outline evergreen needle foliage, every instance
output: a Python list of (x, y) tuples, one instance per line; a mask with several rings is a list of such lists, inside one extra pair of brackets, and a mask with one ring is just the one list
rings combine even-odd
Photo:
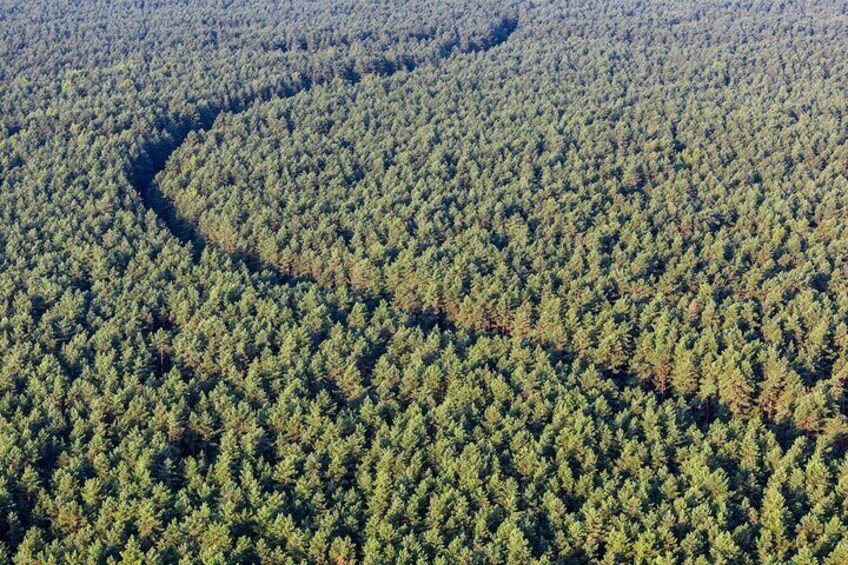
[(327, 563), (756, 563), (848, 563), (848, 430), (845, 383), (848, 366), (848, 106), (848, 11), (837, 1), (530, 0), (5, 0), (0, 12), (0, 563)]

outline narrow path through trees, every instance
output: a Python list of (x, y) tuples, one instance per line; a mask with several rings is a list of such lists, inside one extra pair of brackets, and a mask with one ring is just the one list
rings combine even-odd
[[(195, 254), (199, 254), (207, 243), (194, 225), (182, 218), (171, 202), (161, 191), (156, 180), (157, 175), (164, 170), (171, 156), (191, 133), (207, 131), (212, 127), (218, 116), (224, 113), (235, 113), (243, 111), (255, 104), (278, 98), (293, 96), (307, 89), (327, 84), (327, 78), (312, 80), (307, 80), (303, 88), (268, 94), (260, 94), (252, 98), (237, 100), (214, 107), (201, 114), (199, 120), (193, 123), (176, 124), (168, 133), (172, 137), (148, 145), (144, 161), (135, 163), (131, 170), (130, 179), (133, 186), (138, 192), (145, 207), (153, 211), (173, 235), (182, 241), (193, 245)], [(517, 30), (518, 20), (510, 18), (501, 18), (497, 25), (493, 26), (488, 37), (483, 42), (472, 44), (466, 48), (455, 45), (441, 55), (440, 60), (458, 53), (483, 52), (503, 44)], [(345, 77), (352, 83), (358, 83), (366, 76), (388, 77), (399, 72), (413, 72), (415, 67), (397, 66), (381, 72)], [(256, 267), (256, 260), (249, 258), (242, 258), (251, 266)]]
[[(193, 223), (180, 215), (173, 203), (161, 190), (156, 178), (166, 167), (171, 157), (192, 133), (204, 132), (212, 128), (219, 115), (226, 113), (240, 113), (255, 104), (292, 96), (311, 88), (327, 84), (332, 78), (324, 78), (304, 80), (304, 87), (256, 95), (209, 108), (192, 121), (174, 123), (166, 132), (167, 136), (148, 144), (141, 158), (130, 167), (129, 176), (130, 183), (138, 193), (145, 208), (152, 211), (172, 235), (190, 247), (194, 260), (198, 261), (207, 241)], [(439, 57), (428, 62), (433, 63), (460, 54), (485, 52), (506, 42), (518, 27), (518, 19), (502, 17), (483, 40), (464, 47), (456, 43), (440, 51)], [(415, 323), (426, 329), (435, 326), (452, 331), (456, 330), (455, 324), (444, 312), (438, 311), (412, 312)], [(313, 279), (305, 276), (285, 276), (272, 265), (267, 264), (255, 256), (234, 256), (252, 272), (267, 271), (279, 278), (281, 283)], [(368, 75), (386, 78), (400, 72), (413, 72), (417, 66), (392, 66), (385, 71), (349, 76), (344, 79), (355, 85)], [(392, 302), (392, 295), (375, 296), (357, 292), (358, 298), (367, 303), (371, 303), (381, 300)]]

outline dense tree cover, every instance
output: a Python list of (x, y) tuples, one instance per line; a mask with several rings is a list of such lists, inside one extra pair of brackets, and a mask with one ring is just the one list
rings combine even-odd
[[(843, 14), (814, 15), (790, 7), (774, 14), (717, 6), (684, 13), (660, 25), (651, 12), (565, 20), (474, 59), (456, 59), (382, 81), (336, 83), (233, 115), (180, 148), (160, 184), (180, 212), (225, 251), (256, 257), (286, 273), (308, 274), (323, 284), (348, 285), (390, 297), (399, 308), (442, 312), (463, 327), (528, 336), (589, 359), (613, 375), (636, 379), (659, 391), (697, 399), (704, 410), (725, 409), (738, 416), (757, 411), (776, 422), (790, 421), (808, 431), (821, 431), (830, 417), (841, 413), (841, 386), (848, 358), (845, 232), (841, 222), (846, 183), (844, 83), (848, 80)], [(586, 40), (602, 21), (610, 26), (599, 41)]]
[[(848, 483), (843, 426), (841, 225), (844, 16), (836, 3), (567, 3), (145, 0), (94, 1), (11, 0), (0, 4), (0, 527), (0, 561), (15, 563), (238, 563), (533, 562), (844, 563)], [(186, 222), (174, 225), (149, 180), (169, 161), (157, 184)], [(209, 242), (199, 254), (179, 231), (182, 224)]]

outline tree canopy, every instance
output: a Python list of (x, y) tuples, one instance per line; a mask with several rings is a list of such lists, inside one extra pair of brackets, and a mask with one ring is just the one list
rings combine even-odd
[(848, 349), (844, 211), (848, 14), (839, 2), (548, 1), (200, 0), (9, 0), (0, 5), (0, 530), (0, 562), (27, 563), (846, 563), (848, 556), (845, 369)]

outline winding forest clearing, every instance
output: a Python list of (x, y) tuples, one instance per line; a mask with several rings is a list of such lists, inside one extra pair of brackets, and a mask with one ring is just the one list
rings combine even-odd
[(8, 0), (0, 9), (0, 563), (847, 563), (846, 369), (848, 365), (848, 240), (846, 216), (848, 14), (841, 2), (582, 1), (186, 0)]

